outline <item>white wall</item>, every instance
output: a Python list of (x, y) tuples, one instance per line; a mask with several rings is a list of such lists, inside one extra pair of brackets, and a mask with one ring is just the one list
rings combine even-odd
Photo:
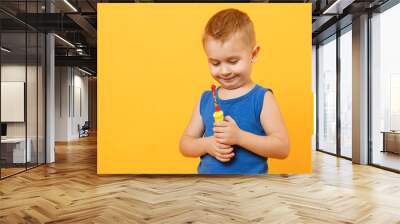
[(68, 123), (69, 111), (69, 89), (70, 79), (69, 68), (65, 67), (56, 67), (55, 70), (55, 141), (68, 141), (68, 131), (69, 127)]
[(1, 111), (1, 122), (24, 122), (25, 120), (24, 116), (24, 112), (25, 104), (24, 106), (25, 98), (25, 82), (7, 82), (1, 81), (1, 108), (3, 108)]
[(316, 93), (317, 95), (316, 88), (316, 47), (314, 44), (312, 47), (312, 84), (313, 102), (314, 107), (313, 111), (313, 115), (314, 121), (313, 119), (314, 126), (312, 140), (312, 149), (315, 150), (316, 150)]
[[(77, 128), (78, 124), (83, 125), (85, 121), (88, 121), (88, 77), (86, 76), (82, 77), (80, 71), (77, 76), (76, 71), (78, 70), (75, 70), (74, 80), (75, 92), (73, 93), (77, 94), (74, 97), (75, 101), (75, 105), (74, 109), (75, 109), (74, 119), (72, 119), (72, 125), (73, 129), (71, 134), (75, 137), (78, 137), (79, 133)], [(80, 98), (81, 99), (77, 98), (78, 95), (77, 90), (80, 90)], [(77, 106), (80, 106), (81, 112), (79, 111)], [(81, 105), (76, 105), (79, 104), (80, 99), (80, 104)]]
[(56, 125), (55, 138), (56, 141), (70, 141), (79, 137), (78, 128), (78, 124), (83, 125), (88, 119), (88, 77), (75, 68), (69, 67), (56, 67), (56, 81), (55, 88), (56, 86), (55, 97), (55, 120)]

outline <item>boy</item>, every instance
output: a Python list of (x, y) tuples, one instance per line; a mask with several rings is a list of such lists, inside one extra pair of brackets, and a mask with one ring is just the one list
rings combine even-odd
[(270, 89), (264, 88), (254, 83), (250, 78), (252, 66), (256, 59), (260, 49), (256, 44), (255, 35), (253, 24), (247, 14), (235, 9), (226, 9), (215, 14), (207, 23), (203, 36), (203, 46), (208, 59), (209, 66), (212, 77), (221, 85), (217, 90), (217, 101), (225, 116), (224, 121), (214, 123), (213, 114), (215, 110), (211, 91), (205, 91), (193, 112), (192, 117), (180, 141), (180, 151), (184, 156), (193, 157), (201, 157), (201, 161), (198, 167), (198, 173), (203, 174), (266, 174), (268, 171), (267, 158), (276, 158), (283, 159), (287, 157), (289, 152), (289, 141), (287, 132), (277, 104)]

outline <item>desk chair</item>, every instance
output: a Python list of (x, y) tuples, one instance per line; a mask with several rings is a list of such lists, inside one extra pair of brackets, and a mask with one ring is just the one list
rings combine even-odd
[(85, 121), (84, 125), (81, 128), (79, 124), (78, 125), (79, 138), (82, 137), (86, 137), (90, 134), (88, 133), (90, 128), (89, 121)]

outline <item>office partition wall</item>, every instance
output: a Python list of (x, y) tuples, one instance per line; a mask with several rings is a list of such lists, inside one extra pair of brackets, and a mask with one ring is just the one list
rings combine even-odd
[[(45, 163), (45, 86), (45, 34), (39, 30), (24, 22), (28, 13), (39, 13), (45, 10), (41, 7), (45, 1), (17, 1), (19, 2), (2, 1), (0, 4), (1, 9), (0, 14), (0, 36), (1, 54), (0, 61), (1, 71), (0, 75), (1, 87), (1, 104), (0, 108), (1, 114), (2, 133), (2, 137), (0, 147), (0, 179), (4, 178), (37, 166), (41, 164)], [(17, 10), (17, 14), (10, 13), (3, 6), (13, 6)]]
[[(0, 110), (2, 115), (1, 119), (1, 123), (6, 126), (6, 131), (2, 135), (0, 147), (1, 153), (1, 178), (26, 170), (26, 162), (30, 162), (29, 158), (31, 157), (31, 140), (27, 145), (26, 107), (27, 75), (26, 56), (26, 32), (17, 32), (11, 33), (2, 32), (1, 37), (2, 54), (1, 59), (1, 76), (0, 80), (2, 84), (1, 87), (2, 101)], [(16, 95), (21, 96), (15, 102), (13, 99)], [(19, 114), (23, 116), (9, 116), (12, 114)], [(17, 104), (21, 106), (14, 107)]]

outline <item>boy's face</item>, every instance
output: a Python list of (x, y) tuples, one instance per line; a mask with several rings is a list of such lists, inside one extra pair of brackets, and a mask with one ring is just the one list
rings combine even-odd
[(232, 35), (229, 39), (224, 42), (222, 42), (211, 37), (207, 37), (204, 44), (204, 48), (207, 56), (210, 70), (212, 76), (223, 88), (230, 89), (236, 89), (248, 83), (250, 79), (252, 64), (256, 58), (259, 50), (258, 46), (253, 49), (243, 40), (242, 34), (239, 32)]

